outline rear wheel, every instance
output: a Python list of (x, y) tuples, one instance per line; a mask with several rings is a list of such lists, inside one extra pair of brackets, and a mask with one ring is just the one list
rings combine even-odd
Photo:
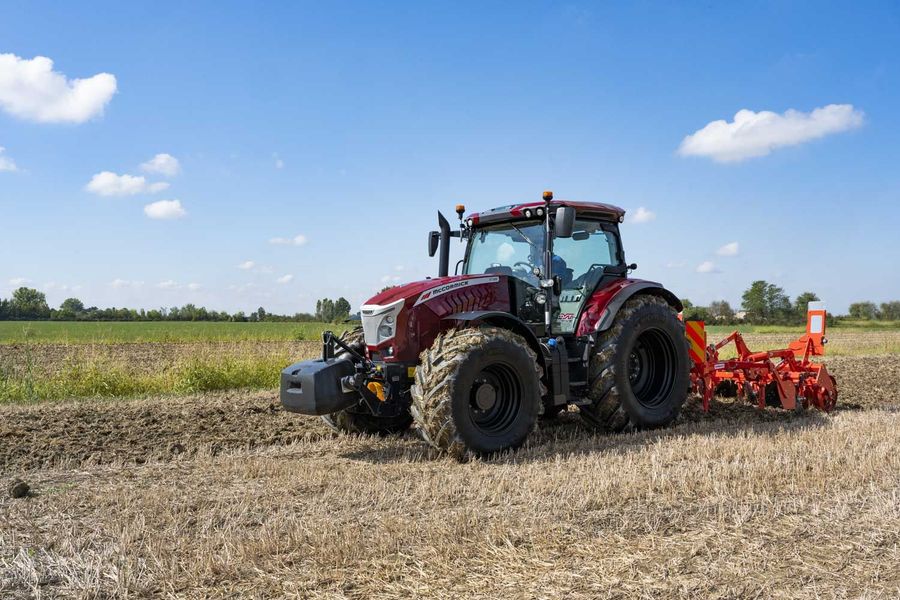
[(467, 454), (487, 455), (521, 446), (534, 425), (541, 410), (542, 387), (540, 383), (541, 370), (536, 355), (523, 338), (507, 330), (491, 327), (452, 330), (438, 336), (431, 348), (423, 352), (412, 390), (412, 413), (421, 435), (429, 444), (460, 459)]
[[(339, 433), (381, 435), (399, 434), (407, 430), (412, 422), (412, 417), (408, 409), (401, 410), (400, 414), (395, 416), (386, 416), (374, 415), (363, 402), (353, 407), (320, 417), (327, 426)], [(361, 355), (365, 352), (365, 342), (362, 328), (358, 327), (341, 335), (339, 339)], [(339, 347), (335, 353), (336, 357), (347, 353)]]
[(648, 295), (639, 295), (628, 300), (620, 309), (611, 327), (599, 336), (598, 350), (592, 360), (590, 374), (592, 380), (590, 394), (592, 404), (580, 407), (583, 419), (593, 426), (608, 431), (655, 428), (668, 425), (677, 418), (690, 386), (689, 367), (684, 326), (677, 318), (675, 311), (660, 297)]

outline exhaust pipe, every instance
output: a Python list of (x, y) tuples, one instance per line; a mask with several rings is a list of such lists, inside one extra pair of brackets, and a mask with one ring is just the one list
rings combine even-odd
[(438, 213), (438, 219), (440, 231), (440, 245), (439, 268), (438, 277), (447, 277), (449, 272), (449, 264), (450, 242), (451, 233), (449, 223), (439, 210)]

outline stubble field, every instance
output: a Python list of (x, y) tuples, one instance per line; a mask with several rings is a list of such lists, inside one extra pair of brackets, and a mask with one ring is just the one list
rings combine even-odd
[[(706, 415), (692, 398), (675, 428), (628, 435), (598, 435), (581, 428), (575, 413), (543, 425), (521, 452), (491, 460), (460, 464), (432, 453), (412, 435), (390, 439), (337, 437), (317, 419), (283, 413), (272, 390), (232, 390), (44, 401), (40, 398), (0, 406), (0, 466), (5, 480), (25, 479), (33, 492), (25, 498), (0, 497), (0, 598), (210, 597), (385, 598), (408, 597), (522, 598), (685, 597), (898, 597), (900, 590), (900, 356), (883, 351), (900, 343), (900, 334), (872, 332), (833, 342), (829, 365), (841, 388), (838, 410), (830, 415), (762, 410), (720, 399)], [(31, 372), (56, 369), (59, 353), (109, 353), (102, 360), (131, 362), (138, 374), (173, 370), (182, 356), (314, 355), (317, 343), (274, 348), (260, 341), (239, 345), (188, 346), (32, 347)], [(754, 334), (749, 341), (760, 348), (780, 344), (780, 334)], [(17, 365), (11, 347), (0, 347), (0, 358)]]

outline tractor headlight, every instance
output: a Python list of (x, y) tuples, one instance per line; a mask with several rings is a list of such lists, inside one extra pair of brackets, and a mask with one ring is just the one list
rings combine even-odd
[(367, 345), (374, 346), (392, 338), (396, 335), (396, 329), (398, 317), (404, 305), (405, 300), (401, 299), (393, 303), (386, 305), (368, 305), (361, 307), (361, 314), (365, 337)]
[(394, 335), (394, 327), (388, 324), (384, 324), (378, 327), (378, 342), (380, 342), (392, 338)]

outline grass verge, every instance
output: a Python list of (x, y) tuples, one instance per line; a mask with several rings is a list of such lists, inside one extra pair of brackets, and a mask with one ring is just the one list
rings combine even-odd
[(0, 321), (0, 344), (47, 343), (81, 344), (104, 343), (189, 342), (241, 341), (318, 341), (324, 331), (329, 330), (339, 333), (356, 325), (347, 323), (241, 322), (74, 322), (52, 321)]
[(293, 360), (288, 354), (251, 354), (243, 356), (223, 356), (207, 353), (181, 358), (164, 368), (151, 371), (136, 370), (121, 361), (97, 357), (67, 361), (61, 368), (49, 373), (37, 370), (27, 347), (23, 354), (25, 362), (24, 368), (15, 371), (0, 364), (0, 403), (23, 403), (74, 398), (118, 398), (154, 394), (191, 393), (232, 389), (272, 389), (278, 385), (280, 371)]

